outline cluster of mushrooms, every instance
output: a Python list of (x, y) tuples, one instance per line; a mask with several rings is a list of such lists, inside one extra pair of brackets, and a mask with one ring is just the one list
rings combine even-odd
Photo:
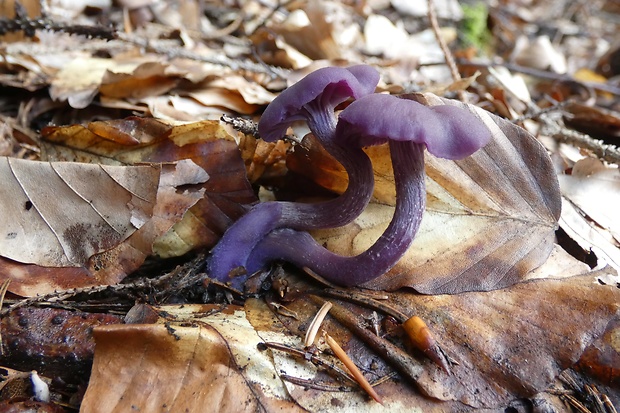
[[(492, 136), (480, 119), (465, 109), (449, 105), (427, 107), (417, 102), (390, 95), (374, 93), (379, 80), (379, 73), (371, 66), (359, 65), (346, 68), (328, 67), (313, 72), (281, 93), (266, 109), (258, 125), (261, 138), (271, 142), (282, 138), (293, 122), (303, 119), (323, 146), (347, 171), (349, 182), (346, 191), (334, 199), (318, 203), (303, 203), (278, 201), (259, 203), (230, 227), (212, 251), (207, 263), (208, 273), (213, 278), (240, 288), (248, 276), (264, 268), (274, 261), (284, 261), (310, 270), (332, 283), (344, 286), (357, 286), (382, 275), (391, 269), (409, 248), (421, 223), (426, 201), (424, 161), (424, 147), (434, 156), (455, 160), (469, 156), (489, 142)], [(343, 226), (354, 220), (367, 206), (374, 190), (374, 176), (371, 162), (362, 148), (388, 142), (396, 189), (396, 204), (393, 218), (385, 231), (368, 250), (356, 256), (341, 256), (328, 250), (314, 240), (307, 230)], [(350, 98), (354, 101), (337, 116), (334, 108)]]

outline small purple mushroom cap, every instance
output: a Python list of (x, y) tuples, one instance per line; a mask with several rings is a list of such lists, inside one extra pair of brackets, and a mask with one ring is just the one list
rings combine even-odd
[[(357, 99), (373, 92), (379, 80), (379, 73), (369, 65), (359, 65), (347, 68), (329, 67), (316, 70), (282, 92), (265, 110), (259, 122), (258, 128), (261, 138), (267, 141), (274, 141), (282, 138), (286, 133), (287, 128), (296, 120), (307, 120), (313, 129), (312, 123), (321, 122), (331, 122), (335, 123), (335, 119), (330, 119), (336, 106), (349, 98)], [(318, 129), (323, 130), (322, 125)]]
[(435, 156), (452, 160), (460, 159), (469, 156), (489, 142), (491, 135), (487, 127), (474, 115), (469, 111), (459, 107), (448, 105), (428, 107), (414, 101), (383, 94), (372, 94), (356, 100), (341, 113), (336, 132), (337, 140), (345, 141), (349, 145), (369, 146), (384, 143), (389, 140), (414, 142), (425, 145), (428, 151)]

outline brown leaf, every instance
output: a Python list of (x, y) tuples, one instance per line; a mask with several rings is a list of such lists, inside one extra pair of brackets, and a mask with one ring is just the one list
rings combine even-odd
[(167, 66), (157, 62), (145, 62), (136, 67), (132, 73), (115, 73), (108, 69), (103, 76), (99, 90), (102, 95), (113, 98), (126, 98), (137, 99), (149, 96), (154, 96), (162, 94), (169, 91), (178, 83), (178, 79), (170, 75), (166, 72)]
[(457, 400), (476, 407), (494, 407), (515, 398), (530, 396), (547, 388), (561, 371), (575, 364), (587, 346), (605, 331), (608, 321), (619, 314), (620, 289), (614, 287), (598, 285), (593, 274), (560, 280), (540, 280), (518, 284), (507, 289), (486, 293), (469, 293), (428, 297), (403, 294), (391, 297), (404, 310), (415, 307), (415, 313), (427, 322), (434, 332), (444, 351), (460, 364), (452, 367), (452, 376), (446, 376), (444, 372), (428, 364), (418, 383), (428, 394), (442, 400)]
[[(156, 239), (170, 229), (174, 224), (182, 219), (188, 209), (199, 201), (204, 195), (201, 182), (207, 179), (205, 172), (188, 159), (174, 164), (163, 164), (161, 177), (152, 216), (137, 230), (123, 242), (104, 251), (88, 257), (83, 267), (75, 268), (55, 268), (23, 264), (4, 258), (0, 258), (0, 273), (3, 279), (11, 279), (9, 291), (22, 296), (29, 296), (48, 293), (59, 289), (63, 290), (87, 286), (117, 283), (130, 273), (136, 270), (153, 251), (153, 244)], [(27, 237), (36, 241), (37, 232), (28, 232)], [(47, 246), (39, 241), (37, 245), (43, 252), (47, 251)], [(117, 166), (120, 170), (134, 167)], [(78, 218), (70, 216), (65, 219)], [(198, 181), (199, 185), (194, 184)]]
[(11, 260), (51, 267), (79, 267), (85, 265), (91, 256), (110, 249), (123, 241), (150, 219), (155, 201), (160, 172), (157, 166), (122, 167), (61, 162), (57, 163), (30, 161), (8, 158), (0, 158), (0, 174), (4, 183), (0, 188), (1, 209), (0, 216), (0, 226), (6, 231), (0, 239), (0, 255)]
[[(432, 294), (501, 288), (522, 280), (528, 272), (544, 263), (552, 249), (561, 206), (559, 189), (555, 172), (544, 148), (534, 137), (514, 124), (473, 106), (439, 98), (431, 94), (417, 94), (408, 96), (426, 105), (449, 104), (461, 106), (476, 113), (493, 133), (493, 140), (484, 148), (468, 158), (458, 161), (449, 161), (426, 154), (427, 192), (427, 206), (420, 229), (409, 251), (389, 273), (365, 284), (366, 288), (393, 290), (403, 287), (411, 287), (422, 293)], [(368, 148), (375, 169), (376, 183), (375, 196), (380, 202), (371, 203), (365, 212), (351, 224), (343, 228), (315, 231), (314, 236), (329, 249), (343, 255), (356, 255), (367, 249), (383, 232), (391, 220), (393, 208), (395, 197), (388, 146)], [(343, 190), (343, 170), (330, 163), (315, 167), (314, 158), (296, 161), (297, 169), (303, 162), (302, 173), (319, 177), (319, 183), (335, 190)]]
[[(261, 340), (246, 320), (242, 311), (233, 307), (225, 313), (214, 312), (215, 306), (161, 307), (180, 321), (192, 321), (182, 326), (162, 321), (158, 324), (148, 325), (126, 325), (108, 326), (95, 329), (96, 351), (90, 383), (81, 406), (82, 412), (124, 412), (138, 409), (142, 412), (161, 412), (164, 405), (167, 411), (215, 411), (222, 412), (261, 411), (302, 411), (290, 402), (274, 370), (267, 353), (258, 351), (256, 347)], [(203, 315), (196, 319), (191, 313)]]
[[(604, 385), (617, 388), (620, 387), (620, 318), (617, 318), (608, 324), (604, 335), (601, 336), (588, 347), (581, 357), (577, 365), (578, 368), (589, 376), (597, 379)], [(620, 393), (615, 396), (620, 399)]]

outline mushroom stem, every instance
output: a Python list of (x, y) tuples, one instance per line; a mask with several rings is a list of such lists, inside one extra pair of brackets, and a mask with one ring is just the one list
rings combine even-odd
[(279, 229), (270, 233), (258, 244), (248, 259), (246, 268), (250, 271), (256, 271), (269, 262), (275, 260), (283, 260), (299, 266), (309, 268), (330, 282), (346, 286), (360, 285), (389, 271), (409, 248), (419, 228), (426, 201), (424, 165), (424, 145), (409, 141), (399, 141), (389, 140), (397, 196), (394, 215), (387, 229), (368, 250), (356, 256), (347, 257), (336, 254), (322, 247), (308, 233), (287, 229)]
[(297, 230), (302, 230), (337, 227), (345, 225), (350, 222), (362, 212), (370, 200), (374, 186), (374, 177), (371, 161), (361, 148), (346, 148), (334, 143), (335, 117), (332, 111), (323, 111), (326, 117), (320, 122), (308, 122), (311, 130), (324, 147), (347, 170), (349, 182), (347, 190), (335, 199), (318, 203), (283, 202), (279, 201), (257, 204), (251, 210), (232, 225), (212, 251), (208, 265), (210, 276), (221, 281), (230, 281), (229, 272), (240, 267), (246, 267), (247, 259), (254, 248), (268, 233), (279, 228), (291, 228)]

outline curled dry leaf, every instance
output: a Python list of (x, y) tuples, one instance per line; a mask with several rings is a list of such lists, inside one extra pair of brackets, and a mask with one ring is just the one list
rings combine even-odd
[(196, 248), (213, 246), (228, 226), (245, 212), (244, 206), (255, 202), (256, 198), (246, 175), (246, 170), (235, 139), (216, 121), (205, 121), (174, 125), (156, 119), (131, 117), (123, 120), (92, 122), (84, 126), (52, 127), (45, 128), (41, 133), (47, 142), (43, 144), (44, 153), (48, 158), (102, 163), (131, 164), (147, 162), (171, 162), (181, 159), (190, 159), (208, 173), (209, 179), (202, 185), (206, 194), (165, 237), (157, 242), (156, 253), (164, 257), (177, 256)]
[[(486, 147), (467, 158), (457, 161), (440, 159), (426, 153), (427, 194), (427, 206), (418, 235), (407, 253), (395, 267), (385, 275), (365, 284), (369, 288), (388, 290), (409, 287), (426, 294), (449, 293), (476, 290), (490, 290), (507, 286), (522, 280), (528, 272), (544, 263), (552, 250), (561, 206), (558, 182), (550, 160), (544, 148), (534, 137), (518, 126), (473, 106), (439, 98), (431, 94), (415, 94), (406, 96), (426, 105), (450, 104), (461, 106), (475, 113), (493, 133), (493, 139)], [(375, 195), (380, 202), (371, 203), (365, 212), (351, 224), (339, 229), (314, 231), (315, 238), (333, 251), (345, 255), (355, 255), (367, 249), (389, 224), (393, 213), (394, 193), (388, 147), (369, 148), (377, 181)], [(331, 189), (342, 190), (343, 171), (330, 163), (316, 167), (316, 162), (297, 162), (290, 166), (312, 177), (319, 177), (319, 183)]]
[[(30, 183), (36, 186), (38, 195), (32, 202), (17, 191), (8, 194), (21, 201), (14, 205), (9, 203), (7, 197), (2, 197), (2, 204), (8, 208), (5, 216), (12, 216), (17, 223), (25, 217), (39, 212), (47, 225), (29, 229), (21, 236), (33, 257), (40, 257), (48, 263), (25, 264), (9, 258), (0, 257), (0, 273), (3, 279), (11, 279), (9, 291), (24, 296), (49, 293), (53, 291), (95, 285), (117, 283), (140, 266), (148, 255), (152, 254), (154, 241), (182, 219), (188, 209), (198, 202), (204, 195), (203, 183), (209, 176), (189, 159), (174, 164), (164, 164), (160, 166), (120, 166), (108, 167), (84, 164), (67, 164), (74, 166), (72, 175), (63, 175), (68, 181), (59, 181), (53, 186), (48, 186), (54, 181), (45, 174), (29, 173)], [(140, 197), (139, 187), (134, 191), (132, 187), (112, 189), (108, 194), (101, 192), (110, 176), (118, 179), (125, 174), (133, 177), (137, 173), (136, 180), (146, 187), (146, 193), (156, 195), (156, 199), (151, 199), (149, 214), (140, 221), (125, 213), (126, 220), (134, 226), (129, 236), (112, 242), (107, 238), (113, 230), (103, 231), (101, 220), (111, 214), (122, 215), (124, 210), (132, 208), (125, 205), (133, 195)], [(97, 193), (75, 191), (80, 185), (71, 186), (74, 181), (83, 179), (86, 173), (97, 167), (114, 173), (101, 175), (99, 181), (96, 176), (82, 184), (97, 189)], [(154, 170), (157, 174), (148, 181), (149, 173)], [(63, 228), (71, 228), (77, 225), (77, 230), (68, 232)], [(79, 258), (76, 263), (69, 261), (68, 257)], [(101, 221), (89, 221), (92, 215)], [(55, 238), (57, 232), (67, 238)], [(43, 200), (38, 197), (46, 193), (48, 197)], [(55, 255), (49, 255), (50, 250), (55, 251)], [(43, 165), (51, 165), (45, 162), (38, 162)], [(134, 228), (139, 221), (140, 228)]]

